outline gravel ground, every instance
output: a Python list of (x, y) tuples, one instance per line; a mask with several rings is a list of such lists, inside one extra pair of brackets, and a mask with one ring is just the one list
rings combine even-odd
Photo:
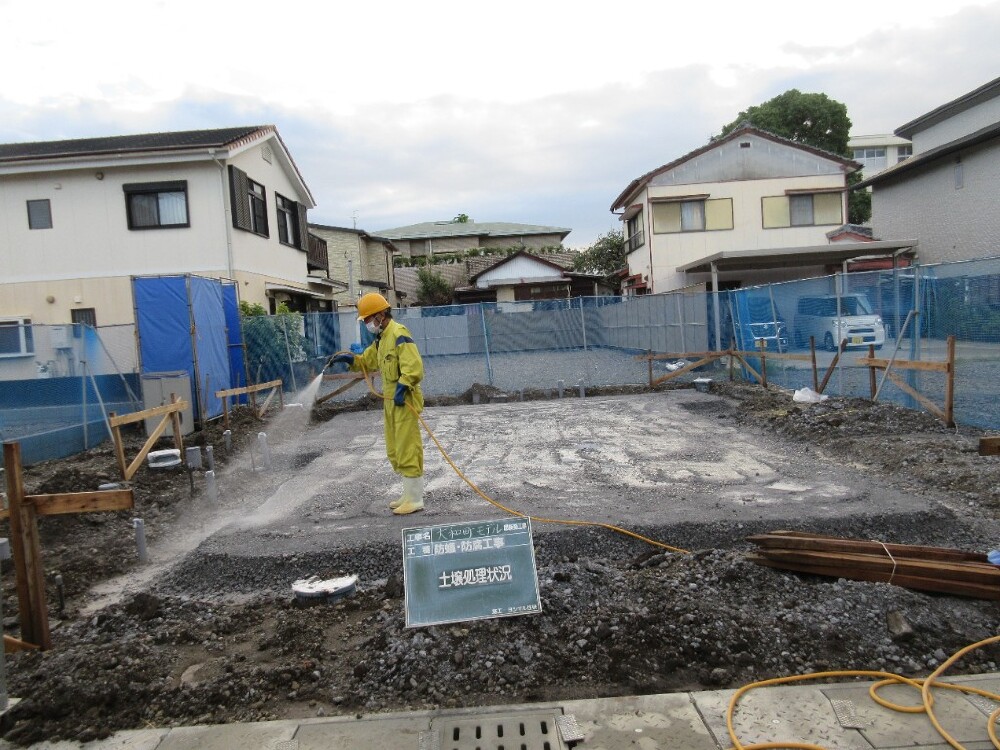
[[(336, 604), (301, 607), (284, 593), (290, 572), (304, 563), (293, 555), (243, 559), (238, 590), (213, 581), (214, 559), (194, 552), (146, 590), (92, 612), (87, 606), (89, 586), (130, 568), (134, 550), (122, 529), (130, 526), (131, 512), (42, 519), (42, 539), (53, 617), (59, 606), (51, 580), (57, 570), (63, 575), (67, 600), (48, 653), (26, 652), (7, 657), (9, 693), (24, 699), (0, 721), (3, 739), (22, 745), (48, 739), (90, 740), (120, 729), (481, 705), (733, 687), (767, 677), (832, 669), (881, 669), (913, 676), (926, 675), (953, 651), (999, 632), (1000, 603), (927, 594), (892, 586), (793, 574), (756, 566), (744, 558), (753, 547), (746, 537), (771, 528), (738, 520), (645, 529), (692, 554), (670, 554), (600, 530), (567, 530), (535, 537), (542, 614), (406, 630), (396, 543), (314, 555), (307, 565), (329, 576), (356, 572), (366, 583), (357, 594)], [(715, 382), (724, 418), (786, 444), (790, 461), (801, 450), (932, 501), (930, 509), (908, 515), (845, 517), (800, 529), (841, 536), (985, 551), (1000, 545), (1000, 459), (976, 455), (977, 432), (945, 428), (928, 414), (843, 398), (809, 406), (794, 405), (788, 392)], [(100, 450), (26, 470), (29, 492), (81, 491), (113, 478), (114, 456)], [(138, 506), (161, 527), (187, 524), (185, 475), (151, 477), (142, 469), (136, 484)], [(955, 673), (998, 670), (1000, 649), (977, 650), (951, 670)], [(10, 572), (5, 578), (5, 629), (17, 630)], [(328, 419), (343, 409), (379, 407), (365, 399), (316, 411), (316, 418)], [(894, 636), (886, 626), (889, 615), (907, 620), (912, 632)], [(222, 459), (221, 429), (199, 435)], [(487, 398), (496, 390), (477, 386), (457, 401)], [(233, 434), (253, 434), (251, 422)]]

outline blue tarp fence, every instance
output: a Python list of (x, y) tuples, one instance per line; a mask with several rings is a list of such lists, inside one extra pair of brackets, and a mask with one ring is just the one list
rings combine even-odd
[(194, 400), (193, 409), (196, 419), (203, 422), (220, 416), (224, 408), (215, 391), (246, 385), (245, 371), (242, 364), (242, 349), (239, 339), (239, 325), (231, 325), (230, 321), (239, 319), (235, 290), (228, 293), (224, 289), (232, 284), (213, 279), (189, 275), (132, 277), (141, 374), (184, 371), (189, 375)]

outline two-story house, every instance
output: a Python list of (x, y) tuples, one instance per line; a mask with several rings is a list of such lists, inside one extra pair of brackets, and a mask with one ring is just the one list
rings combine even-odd
[(1000, 77), (989, 82), (897, 128), (896, 135), (913, 141), (913, 156), (867, 179), (857, 186), (872, 188), (872, 225), (877, 237), (904, 233), (919, 240), (923, 264), (1000, 256), (1000, 205), (997, 197), (1000, 192)]
[(400, 306), (402, 302), (395, 283), (393, 263), (393, 256), (398, 250), (390, 239), (358, 229), (316, 224), (309, 224), (310, 233), (325, 241), (327, 248), (328, 265), (331, 282), (336, 285), (331, 295), (339, 309), (355, 307), (359, 298), (369, 292), (379, 292), (394, 306)]
[(452, 221), (427, 222), (377, 231), (378, 236), (390, 239), (402, 257), (413, 258), (462, 252), (472, 249), (488, 248), (507, 249), (514, 248), (528, 251), (559, 247), (571, 230), (566, 228), (503, 222)]
[(625, 224), (628, 268), (625, 281), (626, 293), (659, 293), (691, 288), (715, 290), (822, 275), (836, 269), (849, 258), (893, 253), (912, 245), (908, 242), (830, 242), (829, 231), (844, 226), (847, 214), (847, 175), (860, 168), (858, 163), (835, 154), (782, 138), (746, 124), (727, 135), (634, 179), (610, 206)]
[(273, 309), (280, 301), (297, 310), (331, 309), (331, 290), (322, 240), (310, 243), (306, 215), (316, 202), (274, 125), (266, 125), (0, 145), (0, 323), (9, 325), (79, 323), (106, 325), (134, 323), (131, 276), (190, 274), (236, 281), (241, 299)]

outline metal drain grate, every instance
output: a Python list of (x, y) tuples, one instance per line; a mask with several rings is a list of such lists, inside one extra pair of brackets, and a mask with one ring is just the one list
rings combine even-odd
[(966, 694), (965, 697), (978, 709), (987, 716), (990, 716), (997, 707), (996, 703), (990, 699), (976, 694)]
[(291, 740), (279, 740), (274, 742), (269, 750), (299, 750), (299, 742), (296, 738)]
[(854, 729), (863, 729), (869, 727), (874, 722), (861, 720), (857, 717), (855, 705), (852, 700), (842, 700), (832, 699), (831, 703), (838, 721), (843, 728)]
[[(489, 715), (467, 718), (443, 717), (433, 723), (440, 724), (437, 733), (440, 750), (566, 750), (567, 746), (560, 739), (557, 722), (559, 715), (553, 712), (528, 712), (520, 714)], [(433, 745), (425, 745), (436, 750)]]

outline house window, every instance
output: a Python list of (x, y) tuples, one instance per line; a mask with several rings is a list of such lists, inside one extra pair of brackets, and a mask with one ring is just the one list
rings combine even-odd
[(50, 201), (47, 199), (27, 200), (27, 208), (29, 229), (48, 229), (53, 227), (52, 222)]
[(279, 241), (283, 244), (298, 248), (302, 247), (299, 234), (298, 211), (298, 204), (275, 192)]
[(27, 318), (0, 318), (0, 357), (10, 357), (29, 356), (34, 353), (34, 347), (31, 320)]
[(125, 194), (128, 226), (129, 230), (190, 227), (188, 213), (187, 190), (187, 181), (171, 181), (169, 182), (124, 184), (123, 189)]
[(906, 145), (897, 147), (897, 163), (904, 161), (908, 158), (912, 156), (912, 145)]
[(627, 224), (626, 252), (632, 252), (644, 245), (644, 234), (642, 224), (642, 213), (640, 212), (628, 219)]
[(82, 330), (83, 326), (96, 327), (96, 313), (95, 308), (77, 308), (71, 310), (71, 318), (73, 325), (73, 332), (74, 338), (81, 338)]
[(808, 194), (797, 194), (762, 198), (763, 227), (766, 229), (805, 226), (838, 225), (843, 224), (842, 198), (841, 192), (835, 192)]
[(863, 166), (863, 170), (870, 173), (882, 170), (887, 167), (886, 151), (885, 147), (854, 148), (853, 155), (854, 160), (860, 162)]
[(732, 199), (724, 199), (653, 202), (651, 207), (653, 222), (654, 234), (729, 230), (733, 229), (733, 220)]
[(229, 168), (233, 227), (269, 237), (268, 227), (266, 199), (264, 186), (250, 179), (246, 173), (230, 164)]

